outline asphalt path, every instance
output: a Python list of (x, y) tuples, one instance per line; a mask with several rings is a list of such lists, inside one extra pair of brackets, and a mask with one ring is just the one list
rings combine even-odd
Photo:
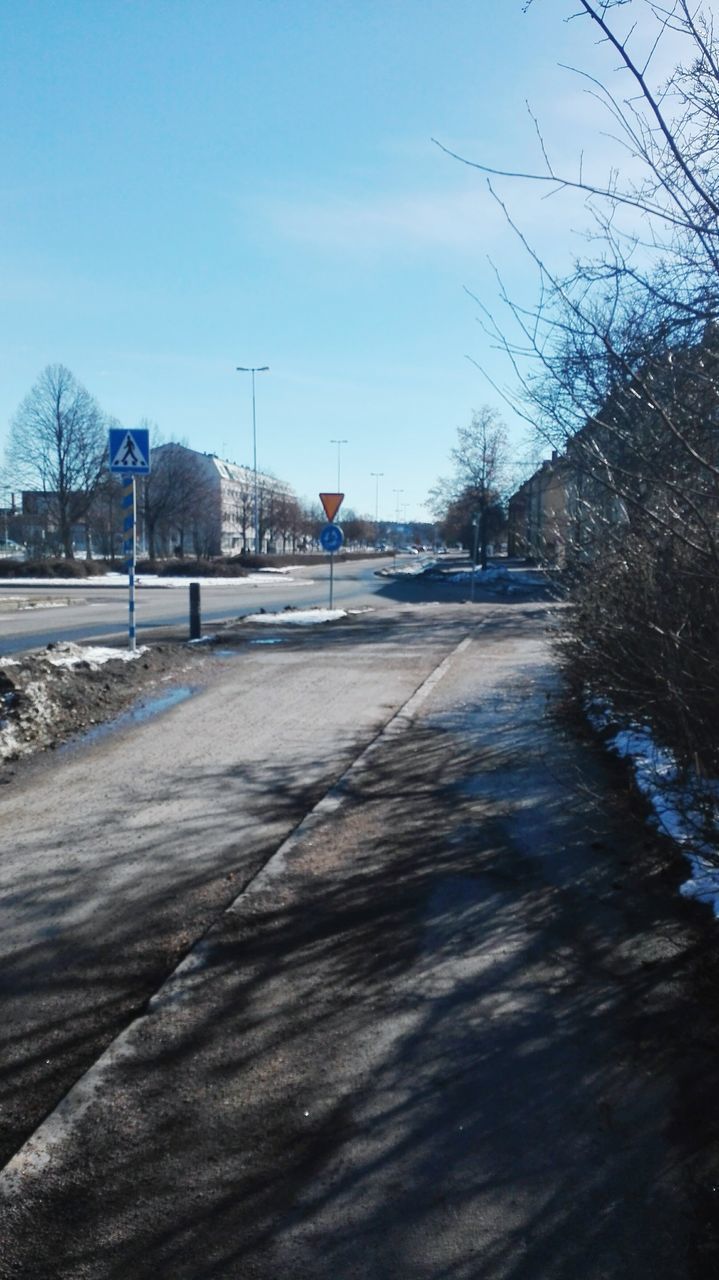
[[(28, 587), (0, 580), (0, 655), (43, 647), (50, 641), (121, 640), (127, 636), (128, 594), (125, 587), (81, 580), (75, 585), (54, 585), (50, 579)], [(279, 575), (267, 574), (265, 579), (203, 586), (201, 591), (203, 630), (216, 623), (263, 609), (269, 611), (282, 610), (287, 604), (296, 607), (327, 607), (329, 600), (329, 571), (325, 564), (293, 568), (285, 583)], [(138, 637), (156, 638), (161, 633), (187, 634), (189, 623), (189, 583), (174, 587), (143, 585), (140, 577), (136, 607)], [(359, 607), (373, 603), (383, 584), (375, 575), (378, 568), (392, 564), (392, 559), (347, 562), (334, 565), (334, 607)], [(18, 598), (34, 602), (34, 607), (19, 610), (11, 607)], [(399, 556), (397, 564), (410, 563), (416, 558)], [(8, 602), (3, 610), (2, 597)]]
[[(595, 746), (572, 735), (552, 708), (560, 691), (547, 643), (546, 604), (391, 609), (260, 648), (209, 670), (205, 689), (158, 720), (21, 771), (3, 803), (5, 896), (2, 1020), (10, 1051), (2, 1113), (40, 1125), (0, 1174), (0, 1275), (5, 1280), (278, 1280), (703, 1280), (717, 1273), (716, 1231), (701, 1231), (692, 1194), (712, 1183), (702, 1162), (711, 1144), (708, 1103), (716, 1094), (717, 1041), (690, 988), (697, 910), (680, 898), (641, 822), (632, 816)], [(45, 1121), (41, 1118), (83, 1064), (88, 1068)]]
[(2, 857), (0, 861), (0, 1023), (4, 1024), (3, 1084), (0, 1088), (0, 1156), (6, 1157), (171, 970), (174, 964), (360, 751), (453, 644), (454, 629), (439, 619), (428, 627), (423, 616), (392, 612), (386, 619), (363, 615), (326, 631), (287, 628), (282, 645), (265, 645), (266, 631), (259, 629), (254, 647), (248, 627), (235, 657), (193, 659), (190, 676), (177, 672), (175, 708), (142, 723), (85, 739), (17, 766), (15, 777), (0, 794)]

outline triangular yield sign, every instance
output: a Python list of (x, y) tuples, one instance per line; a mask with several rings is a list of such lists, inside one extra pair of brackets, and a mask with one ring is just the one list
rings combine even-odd
[(328, 520), (332, 523), (342, 503), (344, 497), (344, 493), (320, 493), (319, 497)]

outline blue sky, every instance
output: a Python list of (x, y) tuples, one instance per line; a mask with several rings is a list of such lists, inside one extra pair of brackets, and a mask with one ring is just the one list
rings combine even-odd
[[(564, 21), (575, 7), (563, 0), (536, 0), (526, 15), (518, 0), (62, 0), (0, 0), (0, 299), (0, 449), (16, 407), (47, 363), (63, 362), (126, 427), (150, 418), (163, 434), (239, 462), (252, 461), (251, 381), (235, 365), (270, 365), (257, 379), (258, 460), (309, 499), (337, 484), (335, 438), (343, 438), (341, 483), (349, 506), (374, 515), (376, 488), (371, 472), (382, 472), (379, 515), (426, 519), (426, 491), (447, 468), (456, 429), (482, 404), (502, 404), (466, 355), (488, 365), (502, 383), (508, 378), (477, 323), (477, 310), (465, 288), (493, 304), (497, 291), (489, 255), (513, 287), (531, 297), (535, 281), (480, 174), (441, 154), (432, 137), (470, 157), (512, 166), (537, 163), (537, 145), (524, 100), (538, 113), (556, 157), (576, 160), (582, 146), (601, 166), (607, 146), (590, 99), (558, 63), (572, 62), (602, 70), (609, 64), (583, 23)], [(504, 185), (514, 212), (552, 262), (567, 265), (579, 247), (572, 230), (582, 223), (575, 200), (544, 202), (520, 186)], [(524, 456), (523, 432), (507, 411), (515, 458)]]

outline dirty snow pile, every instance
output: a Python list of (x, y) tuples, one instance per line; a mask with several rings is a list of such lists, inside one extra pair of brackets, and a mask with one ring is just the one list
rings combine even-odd
[(157, 674), (173, 669), (176, 660), (170, 646), (158, 647), (151, 653), (143, 646), (135, 649), (95, 646), (82, 647), (72, 643), (53, 643), (46, 648), (16, 657), (0, 657), (0, 763), (11, 761), (62, 741), (118, 713)]
[(712, 906), (715, 916), (719, 919), (719, 781), (701, 779), (693, 772), (680, 769), (671, 751), (656, 744), (648, 727), (634, 726), (616, 729), (609, 707), (592, 700), (586, 708), (590, 723), (597, 729), (611, 734), (605, 741), (607, 748), (630, 763), (637, 787), (650, 803), (654, 825), (677, 844), (689, 861), (692, 876), (681, 886), (682, 896), (695, 898)]
[(81, 646), (67, 642), (49, 645), (44, 653), (45, 660), (54, 666), (65, 667), (72, 667), (82, 663), (86, 664), (93, 668), (101, 666), (110, 661), (117, 660), (125, 662), (135, 660), (147, 651), (147, 646), (140, 646), (135, 649), (100, 646)]

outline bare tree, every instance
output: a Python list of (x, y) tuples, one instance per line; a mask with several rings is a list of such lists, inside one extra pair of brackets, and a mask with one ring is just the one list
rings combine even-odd
[(486, 568), (490, 533), (501, 527), (501, 492), (506, 482), (508, 457), (508, 440), (506, 427), (496, 411), (488, 405), (473, 413), (470, 425), (457, 429), (457, 444), (450, 453), (455, 468), (451, 477), (438, 480), (429, 495), (428, 505), (443, 525), (444, 536), (450, 540), (460, 540), (472, 548), (475, 541), (471, 533), (473, 520), (478, 520), (478, 542), (482, 568)]
[[(613, 58), (606, 83), (579, 71), (590, 93), (603, 104), (628, 163), (611, 171), (606, 180), (590, 179), (585, 156), (572, 173), (555, 166), (535, 120), (542, 159), (535, 171), (498, 170), (465, 159), (483, 172), (537, 273), (537, 302), (528, 308), (511, 297), (500, 279), (497, 311), (480, 304), (485, 332), (504, 350), (517, 381), (512, 407), (564, 456), (573, 479), (570, 513), (580, 560), (568, 647), (582, 681), (655, 729), (687, 763), (719, 769), (719, 665), (715, 652), (716, 583), (719, 579), (719, 199), (719, 49), (709, 5), (681, 0), (634, 0), (633, 4), (577, 0), (576, 20), (586, 22)], [(559, 277), (538, 254), (495, 188), (498, 179), (538, 184), (556, 197), (570, 188), (587, 196), (590, 250), (565, 274)], [(666, 39), (679, 54), (671, 75), (655, 70)]]
[(12, 422), (7, 450), (7, 468), (20, 488), (40, 490), (48, 516), (57, 531), (58, 540), (66, 557), (73, 558), (73, 526), (86, 518), (101, 476), (107, 447), (107, 420), (96, 401), (65, 366), (59, 364), (46, 367), (20, 406)]
[(184, 444), (176, 442), (159, 443), (158, 436), (154, 435), (151, 472), (141, 483), (140, 506), (150, 558), (174, 553), (183, 559), (190, 544), (196, 556), (207, 556), (219, 553), (221, 537), (219, 499), (219, 488), (214, 492), (203, 460)]

